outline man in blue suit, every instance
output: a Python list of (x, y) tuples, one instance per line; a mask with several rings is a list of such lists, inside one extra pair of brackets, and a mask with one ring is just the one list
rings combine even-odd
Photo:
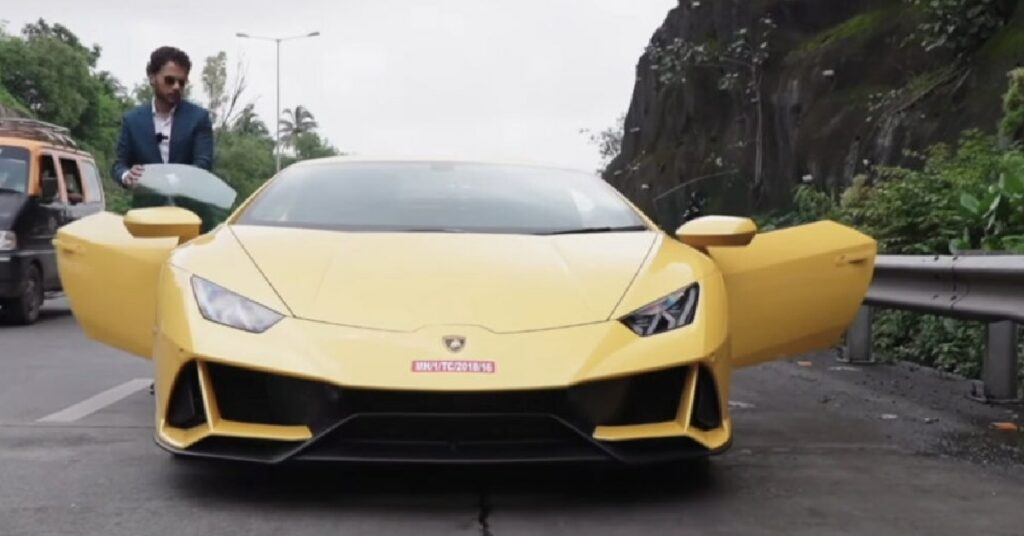
[(172, 47), (162, 47), (153, 51), (146, 69), (154, 95), (152, 102), (143, 104), (129, 111), (124, 115), (112, 175), (114, 180), (126, 188), (131, 189), (139, 182), (145, 164), (172, 163), (191, 165), (208, 170), (212, 168), (214, 155), (212, 129), (209, 111), (182, 98), (191, 68), (190, 58), (183, 51)]

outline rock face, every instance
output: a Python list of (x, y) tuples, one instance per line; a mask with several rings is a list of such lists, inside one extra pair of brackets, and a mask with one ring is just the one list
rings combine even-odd
[(913, 35), (922, 15), (902, 0), (681, 0), (652, 38), (652, 43), (668, 43), (677, 38), (691, 43), (717, 45), (731, 43), (742, 29), (755, 29), (766, 14), (775, 22), (761, 79), (762, 181), (755, 185), (758, 130), (757, 104), (737, 90), (719, 90), (720, 68), (690, 67), (684, 84), (664, 83), (652, 67), (652, 54), (640, 57), (633, 96), (626, 116), (621, 153), (606, 169), (604, 177), (665, 227), (674, 226), (685, 206), (682, 199), (699, 185), (720, 202), (715, 211), (751, 214), (787, 205), (795, 185), (805, 181), (830, 191), (840, 191), (857, 175), (881, 165), (914, 165), (918, 162), (904, 150), (920, 150), (939, 142), (954, 142), (969, 127), (995, 133), (1000, 118), (1008, 71), (1024, 63), (1024, 2), (1004, 0), (1009, 22), (979, 49), (959, 61), (953, 52), (940, 50), (925, 51)]

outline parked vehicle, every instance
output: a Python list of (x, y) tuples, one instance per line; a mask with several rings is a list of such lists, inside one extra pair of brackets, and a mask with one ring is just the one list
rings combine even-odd
[(0, 118), (0, 320), (22, 324), (32, 324), (38, 319), (44, 300), (62, 292), (52, 241), (60, 227), (87, 215), (104, 211), (105, 199), (98, 167), (92, 155), (80, 149), (64, 128), (37, 120), (17, 118)]

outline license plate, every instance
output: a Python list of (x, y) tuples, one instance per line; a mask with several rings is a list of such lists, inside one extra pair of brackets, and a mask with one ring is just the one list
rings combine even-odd
[(494, 362), (490, 361), (438, 360), (431, 360), (427, 361), (412, 361), (412, 372), (417, 373), (469, 373), (492, 374), (496, 372), (496, 366)]

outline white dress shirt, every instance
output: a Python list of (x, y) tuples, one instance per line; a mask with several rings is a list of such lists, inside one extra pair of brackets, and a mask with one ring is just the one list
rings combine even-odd
[(158, 145), (163, 163), (167, 163), (169, 159), (169, 146), (175, 108), (172, 108), (166, 116), (161, 115), (157, 110), (154, 99), (152, 104), (152, 108), (154, 127), (155, 133), (163, 136)]
[[(170, 138), (172, 130), (175, 108), (172, 108), (167, 115), (161, 115), (158, 111), (155, 105), (155, 98), (151, 102), (151, 106), (155, 135), (162, 135), (158, 143), (158, 147), (163, 163), (169, 162), (169, 150)], [(123, 183), (129, 172), (127, 170), (121, 177)]]

